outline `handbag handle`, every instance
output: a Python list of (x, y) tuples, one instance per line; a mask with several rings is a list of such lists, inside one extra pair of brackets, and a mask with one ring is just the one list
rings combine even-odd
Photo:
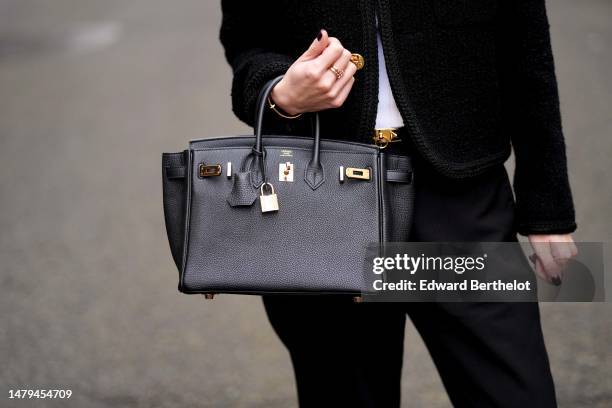
[[(262, 137), (263, 129), (263, 119), (268, 97), (273, 88), (283, 78), (283, 74), (267, 82), (264, 86), (259, 94), (256, 105), (254, 134), (255, 132), (255, 143), (252, 149), (252, 154), (261, 160), (261, 165), (263, 176), (263, 181), (265, 181), (265, 154)], [(305, 170), (304, 180), (313, 190), (319, 187), (325, 180), (323, 168), (320, 161), (320, 129), (319, 114), (315, 112), (311, 114), (314, 141), (312, 151), (312, 156)]]

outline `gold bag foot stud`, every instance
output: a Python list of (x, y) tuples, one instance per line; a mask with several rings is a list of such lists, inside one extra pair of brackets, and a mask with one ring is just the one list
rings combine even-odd
[(215, 294), (213, 293), (206, 293), (208, 294), (204, 294), (205, 299), (209, 300), (213, 300), (215, 296)]
[(363, 297), (361, 296), (353, 296), (353, 302), (356, 303), (362, 303), (363, 301)]

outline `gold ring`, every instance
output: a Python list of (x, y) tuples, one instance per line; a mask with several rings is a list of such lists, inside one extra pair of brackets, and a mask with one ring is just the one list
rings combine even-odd
[(344, 75), (344, 71), (341, 69), (339, 69), (334, 66), (333, 66), (329, 68), (336, 76), (338, 80), (339, 79)]
[(351, 62), (356, 66), (357, 70), (359, 70), (363, 68), (365, 64), (365, 61), (363, 56), (359, 54), (355, 53), (352, 53), (350, 58), (350, 62)]

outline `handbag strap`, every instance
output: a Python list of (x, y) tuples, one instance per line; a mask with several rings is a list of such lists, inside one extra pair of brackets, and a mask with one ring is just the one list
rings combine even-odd
[[(252, 149), (252, 155), (260, 160), (252, 160), (252, 162), (260, 161), (263, 178), (265, 182), (265, 157), (262, 134), (263, 134), (263, 121), (267, 100), (270, 93), (276, 84), (282, 80), (283, 74), (267, 82), (259, 93), (256, 105), (254, 134), (255, 138), (255, 143)], [(313, 190), (317, 188), (324, 182), (325, 178), (323, 168), (320, 161), (320, 124), (319, 115), (316, 111), (310, 114), (313, 123), (313, 137), (314, 139), (312, 152), (312, 156), (305, 170), (304, 180)]]

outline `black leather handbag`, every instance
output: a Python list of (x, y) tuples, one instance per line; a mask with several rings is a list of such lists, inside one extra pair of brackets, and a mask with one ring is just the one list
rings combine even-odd
[(408, 240), (413, 204), (413, 171), (410, 157), (390, 154), (374, 145), (320, 138), (318, 113), (312, 114), (314, 137), (262, 135), (262, 122), (269, 92), (282, 76), (266, 83), (257, 101), (255, 135), (192, 140), (184, 152), (162, 154), (164, 208), (167, 233), (173, 258), (179, 271), (179, 291), (186, 293), (234, 293), (257, 294), (289, 293), (304, 294), (358, 294), (368, 291), (363, 271), (369, 244)]

